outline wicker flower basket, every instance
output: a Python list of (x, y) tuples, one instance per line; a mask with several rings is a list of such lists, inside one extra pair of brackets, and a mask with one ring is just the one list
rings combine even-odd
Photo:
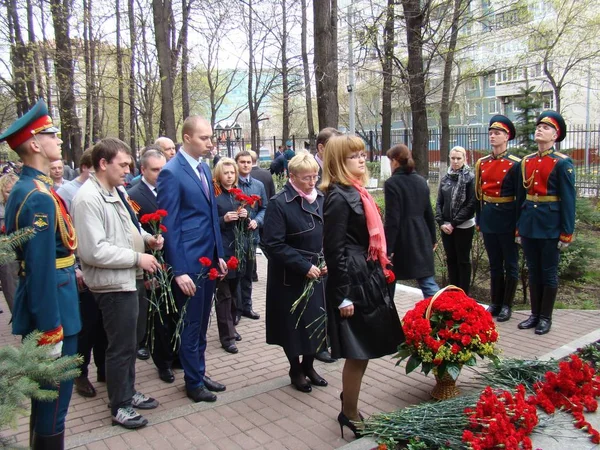
[(432, 398), (439, 400), (447, 400), (455, 397), (459, 395), (460, 391), (456, 385), (456, 381), (446, 372), (441, 378), (435, 372), (435, 377), (436, 383), (431, 393)]

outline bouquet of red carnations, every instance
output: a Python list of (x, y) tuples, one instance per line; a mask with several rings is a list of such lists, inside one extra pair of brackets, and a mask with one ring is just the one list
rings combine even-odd
[(408, 358), (405, 372), (410, 373), (418, 367), (427, 375), (432, 369), (441, 378), (447, 373), (456, 381), (463, 365), (472, 366), (476, 364), (476, 356), (487, 357), (496, 361), (495, 346), (498, 336), (495, 324), (489, 312), (457, 287), (448, 286), (432, 297), (418, 302), (413, 309), (407, 312), (403, 319), (402, 324), (406, 340), (398, 348), (398, 353), (394, 356), (399, 358), (397, 365)]

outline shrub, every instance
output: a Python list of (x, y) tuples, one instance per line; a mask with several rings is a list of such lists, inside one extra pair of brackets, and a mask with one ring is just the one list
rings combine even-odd
[(380, 162), (366, 162), (369, 173), (371, 178), (375, 178), (379, 179), (381, 174), (381, 166)]

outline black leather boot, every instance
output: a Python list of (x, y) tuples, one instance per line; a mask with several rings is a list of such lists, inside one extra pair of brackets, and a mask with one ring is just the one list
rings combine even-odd
[(502, 308), (497, 318), (497, 322), (503, 322), (507, 321), (511, 318), (512, 312), (512, 308), (515, 295), (518, 283), (517, 279), (510, 278), (506, 278)]
[(536, 327), (538, 325), (540, 314), (541, 301), (541, 297), (543, 294), (543, 286), (536, 284), (530, 284), (529, 289), (530, 295), (531, 309), (531, 313), (530, 317), (526, 320), (518, 324), (518, 329), (528, 329)]
[(536, 326), (535, 333), (539, 335), (547, 334), (550, 331), (552, 322), (552, 314), (557, 294), (557, 287), (551, 288), (553, 287), (544, 286), (543, 290), (543, 294), (540, 312), (540, 317), (538, 325)]
[(487, 310), (494, 317), (498, 316), (500, 312), (502, 307), (504, 286), (504, 276), (500, 275), (491, 278), (490, 283), (490, 289), (491, 303)]
[(32, 450), (64, 450), (64, 431), (53, 435), (41, 435), (34, 432), (32, 446)]

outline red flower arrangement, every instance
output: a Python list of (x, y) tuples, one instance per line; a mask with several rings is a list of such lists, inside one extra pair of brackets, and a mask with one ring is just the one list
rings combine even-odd
[(569, 361), (563, 361), (559, 363), (559, 373), (547, 372), (545, 376), (545, 381), (539, 382), (534, 385), (535, 394), (528, 399), (531, 404), (539, 406), (548, 414), (554, 413), (556, 409), (561, 409), (572, 414), (575, 419), (575, 426), (588, 432), (593, 443), (600, 444), (600, 433), (587, 422), (583, 414), (584, 410), (591, 412), (597, 411), (598, 405), (597, 399), (600, 395), (600, 376), (596, 375), (592, 365), (583, 362), (577, 355), (571, 355)]
[[(159, 234), (160, 226), (163, 218), (168, 215), (167, 211), (162, 209), (157, 209), (154, 213), (150, 213), (142, 215), (140, 219), (140, 223), (145, 224), (150, 224), (155, 231), (155, 234)], [(165, 229), (166, 231), (166, 226)]]
[(499, 390), (495, 391), (489, 386), (482, 392), (475, 408), (466, 408), (464, 412), (468, 417), (469, 426), (463, 433), (463, 440), (472, 450), (483, 450), (499, 448), (503, 448), (507, 450), (532, 449), (532, 444), (529, 436), (538, 422), (537, 409), (525, 400), (525, 389), (523, 385), (519, 385), (514, 395), (507, 390)]
[(413, 309), (407, 312), (402, 321), (405, 340), (398, 348), (398, 352), (395, 357), (400, 358), (397, 365), (407, 358), (406, 372), (410, 373), (418, 367), (427, 375), (433, 368), (440, 378), (446, 373), (456, 380), (463, 365), (475, 366), (476, 356), (485, 357), (496, 360), (494, 345), (498, 338), (496, 327), (490, 314), (473, 299), (469, 297), (460, 289), (449, 285), (431, 298), (418, 302)]

